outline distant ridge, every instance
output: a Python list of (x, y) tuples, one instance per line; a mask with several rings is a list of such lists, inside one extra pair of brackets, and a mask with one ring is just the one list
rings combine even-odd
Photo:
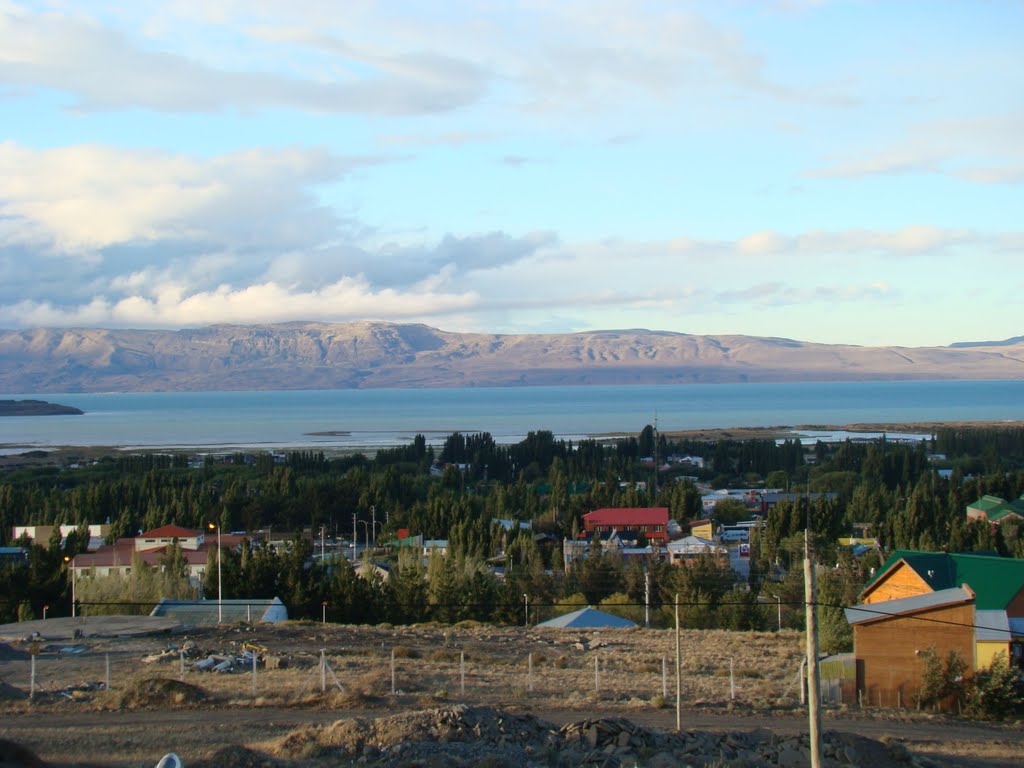
[(955, 348), (984, 347), (995, 347), (1021, 345), (1024, 341), (1024, 336), (1017, 336), (1001, 341), (962, 342), (957, 342), (949, 345), (950, 347)]
[(997, 342), (919, 348), (813, 344), (790, 339), (732, 335), (702, 336), (664, 331), (610, 330), (563, 334), (506, 335), (446, 332), (424, 325), (360, 322), (333, 324), (311, 322), (270, 325), (222, 325), (180, 330), (37, 329), (0, 332), (0, 393), (262, 390), (507, 386), (957, 379), (1024, 379), (1024, 336)]

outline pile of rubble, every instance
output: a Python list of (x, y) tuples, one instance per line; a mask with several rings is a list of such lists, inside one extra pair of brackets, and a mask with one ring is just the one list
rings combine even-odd
[[(623, 718), (604, 718), (596, 720), (586, 720), (566, 725), (558, 732), (568, 748), (587, 751), (585, 762), (613, 766), (636, 763), (638, 757), (646, 755), (651, 759), (643, 765), (702, 765), (714, 763), (736, 766), (779, 766), (796, 768), (810, 764), (809, 736), (782, 736), (763, 728), (750, 731), (721, 733), (693, 732), (670, 733), (641, 727)], [(834, 766), (857, 766), (870, 765), (874, 768), (892, 768), (928, 764), (923, 760), (915, 757), (899, 742), (886, 744), (849, 733), (825, 732), (823, 739), (824, 764)]]
[[(766, 729), (736, 733), (666, 732), (641, 727), (623, 718), (586, 719), (560, 728), (530, 715), (518, 715), (490, 708), (459, 705), (398, 715), (370, 721), (355, 719), (340, 721), (330, 726), (301, 728), (278, 742), (274, 751), (283, 758), (329, 757), (331, 764), (366, 765), (387, 767), (428, 763), (443, 758), (447, 766), (477, 765), (506, 766), (600, 766), (604, 768), (728, 765), (733, 766), (780, 766), (787, 768), (809, 765), (809, 748), (807, 736), (780, 736)], [(909, 768), (930, 765), (897, 742), (887, 744), (851, 734), (828, 732), (824, 740), (824, 766), (837, 767), (870, 765), (874, 768)]]
[(250, 643), (243, 643), (236, 649), (226, 652), (202, 652), (193, 640), (186, 640), (180, 646), (171, 644), (161, 651), (144, 657), (141, 661), (146, 664), (186, 660), (190, 668), (197, 671), (226, 673), (251, 670), (255, 661), (256, 667), (277, 668), (287, 666), (282, 658), (270, 655), (265, 647)]

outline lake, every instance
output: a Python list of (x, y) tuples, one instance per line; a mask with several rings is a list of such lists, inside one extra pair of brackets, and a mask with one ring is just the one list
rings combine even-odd
[(8, 453), (33, 448), (94, 445), (133, 448), (198, 448), (202, 450), (371, 448), (407, 443), (419, 432), (436, 444), (452, 432), (490, 432), (499, 443), (519, 442), (529, 431), (547, 429), (565, 440), (600, 434), (636, 434), (656, 417), (659, 430), (797, 425), (841, 425), (870, 422), (985, 421), (1024, 420), (1024, 381), (933, 381), (925, 382), (885, 382), (490, 388), (168, 393), (46, 394), (0, 395), (2, 399), (39, 399), (80, 407), (86, 415), (0, 418), (0, 446)]

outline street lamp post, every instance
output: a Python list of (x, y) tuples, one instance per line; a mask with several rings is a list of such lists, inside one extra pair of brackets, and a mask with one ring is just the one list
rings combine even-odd
[(65, 555), (64, 560), (67, 564), (71, 574), (71, 585), (72, 589), (71, 593), (72, 603), (72, 618), (76, 618), (76, 586), (75, 571), (72, 557), (66, 556)]
[(43, 620), (45, 621), (47, 617), (47, 612), (49, 608), (49, 604), (45, 604), (43, 607)]
[(218, 624), (223, 623), (222, 618), (222, 581), (221, 558), (221, 524), (212, 522), (208, 524), (208, 529), (212, 530), (216, 527), (217, 535), (217, 564), (218, 586)]
[(356, 522), (356, 526), (360, 525), (364, 525), (365, 547), (365, 551), (368, 553), (370, 550), (371, 522), (367, 521), (360, 520)]

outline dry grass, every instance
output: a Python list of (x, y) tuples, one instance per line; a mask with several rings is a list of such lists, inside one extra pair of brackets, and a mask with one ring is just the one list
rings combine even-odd
[[(584, 707), (597, 700), (655, 707), (651, 700), (664, 695), (664, 685), (675, 686), (675, 633), (670, 630), (574, 630), (496, 627), (468, 622), (456, 626), (356, 627), (299, 622), (276, 627), (224, 628), (190, 633), (188, 637), (205, 653), (231, 653), (248, 640), (266, 646), (283, 667), (257, 669), (255, 696), (251, 671), (245, 669), (229, 674), (197, 671), (187, 664), (183, 682), (200, 688), (212, 701), (225, 705), (264, 706), (330, 706), (345, 709), (384, 708), (392, 695), (409, 695), (419, 699), (460, 701), (497, 706), (528, 701), (538, 707)], [(799, 633), (738, 633), (723, 631), (684, 630), (681, 634), (684, 703), (714, 704), (730, 701), (730, 662), (738, 700), (754, 708), (770, 707), (785, 696), (797, 672), (802, 648)], [(168, 638), (94, 640), (82, 655), (40, 656), (37, 660), (37, 690), (53, 693), (73, 682), (104, 681), (106, 654), (110, 657), (112, 693), (137, 689), (146, 679), (181, 679), (181, 661), (173, 654), (149, 665), (140, 660), (168, 645)], [(2, 680), (29, 682), (28, 664), (21, 659), (0, 663)], [(106, 708), (145, 706), (96, 691), (82, 697), (92, 706)], [(322, 649), (328, 666), (322, 690), (319, 662)], [(31, 705), (7, 699), (0, 706), (15, 710)], [(68, 706), (66, 697), (50, 706)], [(172, 645), (186, 638), (171, 638)]]

